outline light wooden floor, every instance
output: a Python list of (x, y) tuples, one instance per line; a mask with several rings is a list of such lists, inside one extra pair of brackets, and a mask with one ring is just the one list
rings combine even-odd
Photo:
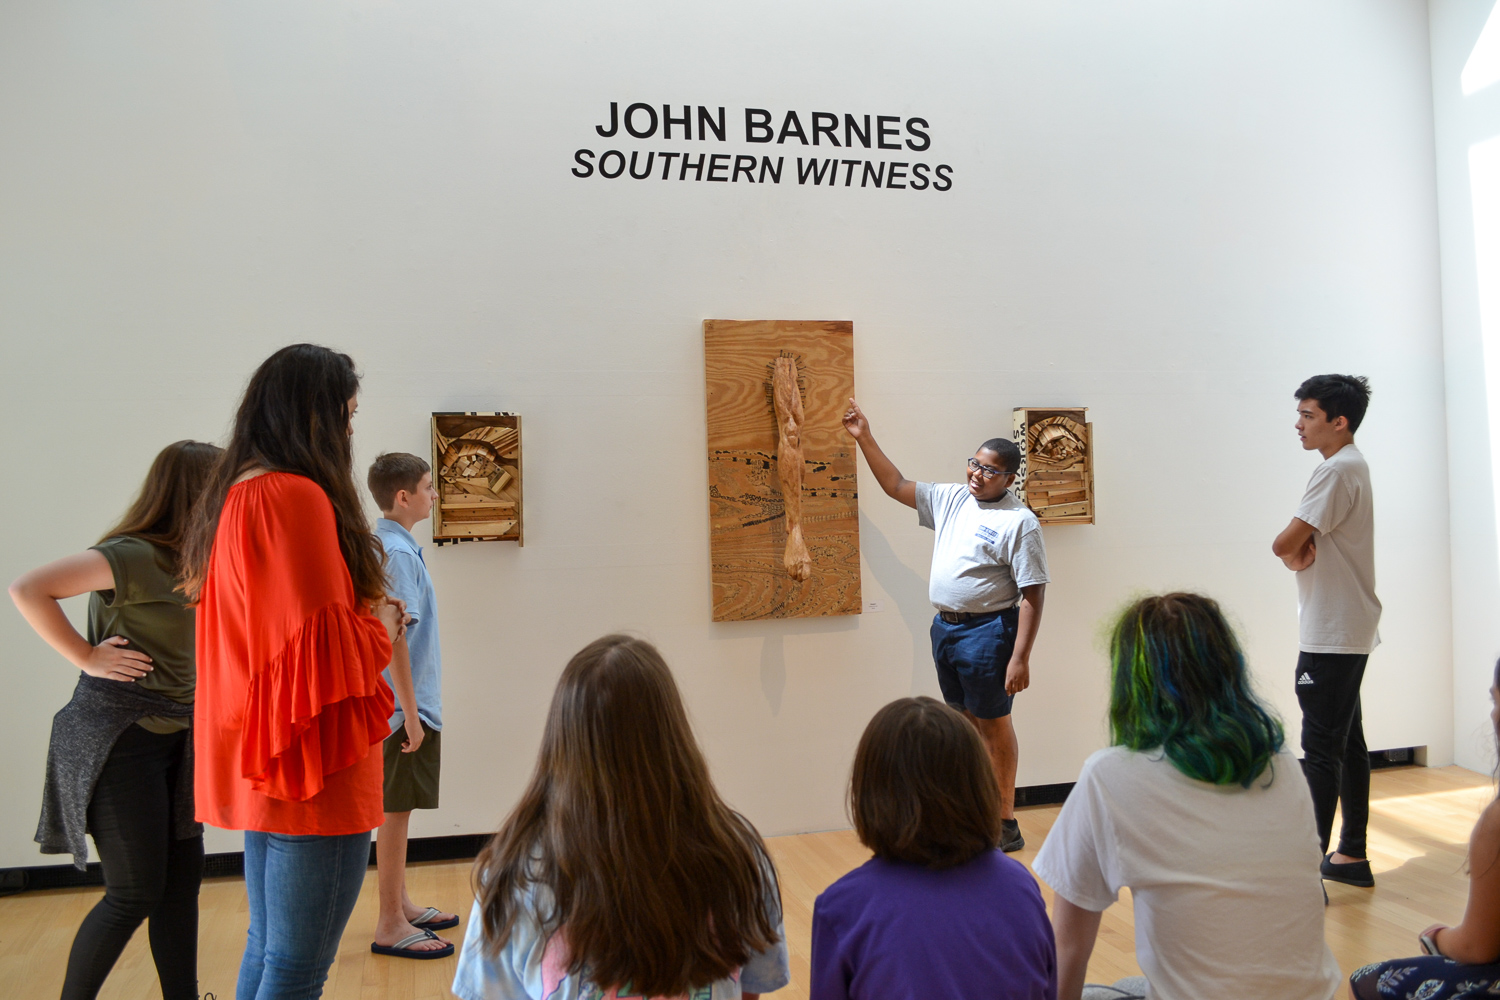
[[(1480, 811), (1494, 794), (1488, 777), (1455, 767), (1439, 769), (1407, 768), (1376, 771), (1372, 783), (1370, 850), (1378, 885), (1371, 891), (1329, 883), (1327, 936), (1345, 974), (1369, 961), (1417, 953), (1415, 935), (1434, 921), (1457, 922), (1468, 891), (1464, 863), (1468, 835)], [(43, 998), (59, 995), (67, 951), (78, 922), (102, 893), (94, 888), (29, 893), (0, 900), (0, 992), (14, 997)], [(789, 1000), (806, 998), (813, 900), (828, 884), (869, 857), (849, 831), (774, 838), (768, 843), (780, 870), (792, 964), (793, 983), (775, 996)], [(373, 868), (323, 995), (342, 1000), (447, 1000), (455, 959), (415, 962), (374, 956), (368, 950), (376, 915)], [(216, 879), (204, 884), (201, 905), (201, 989), (223, 1000), (231, 998), (247, 920), (244, 887), (239, 879)], [(1090, 981), (1108, 982), (1139, 971), (1134, 959), (1132, 913), (1127, 898), (1106, 912), (1090, 971)], [(415, 900), (469, 916), (468, 862), (412, 865), (409, 882)], [(113, 1000), (160, 997), (142, 929), (131, 942), (101, 996)], [(1029, 864), (1060, 807), (1022, 809), (1021, 822), (1029, 847), (1017, 856)]]

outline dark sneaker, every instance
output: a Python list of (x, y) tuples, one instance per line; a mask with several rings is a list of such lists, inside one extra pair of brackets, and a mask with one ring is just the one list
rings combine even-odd
[(1325, 856), (1320, 866), (1321, 878), (1359, 887), (1373, 887), (1375, 883), (1368, 860), (1338, 864), (1332, 862), (1330, 854)]
[(1017, 820), (1002, 820), (1001, 842), (1000, 846), (1002, 851), (1008, 853), (1018, 851), (1025, 847), (1025, 841), (1020, 831)]

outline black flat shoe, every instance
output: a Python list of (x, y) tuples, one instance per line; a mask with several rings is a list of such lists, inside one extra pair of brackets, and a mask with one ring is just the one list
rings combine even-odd
[(1323, 858), (1320, 867), (1321, 878), (1359, 887), (1372, 888), (1375, 884), (1368, 860), (1338, 864), (1331, 861), (1332, 853)]
[(1003, 852), (1009, 853), (1021, 850), (1025, 847), (1025, 842), (1018, 825), (1012, 822), (1002, 821), (1002, 826), (1000, 847)]

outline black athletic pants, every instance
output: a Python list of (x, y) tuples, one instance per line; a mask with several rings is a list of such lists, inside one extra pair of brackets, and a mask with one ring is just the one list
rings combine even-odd
[(1296, 672), (1296, 691), (1303, 715), (1301, 743), (1305, 756), (1301, 763), (1312, 795), (1316, 822), (1323, 852), (1328, 853), (1336, 806), (1342, 805), (1342, 826), (1337, 852), (1356, 858), (1366, 858), (1366, 830), (1368, 821), (1370, 771), (1369, 756), (1362, 728), (1360, 688), (1369, 655), (1303, 652), (1299, 656)]
[(178, 774), (189, 731), (159, 735), (132, 724), (116, 743), (96, 785), (87, 813), (88, 827), (98, 849), (106, 887), (105, 895), (84, 919), (73, 941), (62, 996), (63, 1000), (93, 1000), (137, 926), (149, 919), (149, 940), (164, 1000), (197, 1000), (198, 895), (203, 871), (204, 848), (202, 835), (186, 840), (173, 839), (173, 810)]

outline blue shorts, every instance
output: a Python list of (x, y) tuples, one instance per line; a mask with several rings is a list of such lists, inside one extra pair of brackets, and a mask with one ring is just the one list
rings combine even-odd
[(1019, 610), (1013, 607), (986, 616), (952, 624), (943, 621), (940, 615), (935, 616), (930, 631), (933, 657), (942, 694), (947, 704), (959, 710), (966, 710), (978, 718), (991, 719), (1010, 715), (1013, 699), (1005, 690), (1007, 670), (1015, 643)]

